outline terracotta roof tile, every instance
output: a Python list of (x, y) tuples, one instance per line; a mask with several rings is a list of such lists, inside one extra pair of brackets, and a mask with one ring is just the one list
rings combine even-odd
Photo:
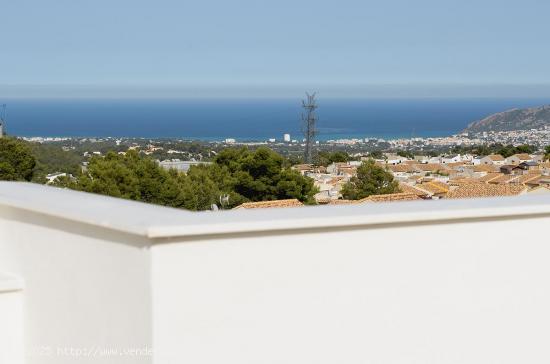
[(450, 185), (459, 185), (473, 183), (480, 183), (479, 180), (480, 179), (464, 177), (466, 178), (459, 178), (451, 180), (449, 182)]
[(504, 161), (504, 157), (502, 155), (498, 154), (494, 154), (492, 155), (488, 155), (489, 158), (493, 161)]
[(493, 184), (499, 184), (508, 183), (518, 178), (518, 175), (502, 175), (490, 180), (488, 183)]
[(521, 154), (516, 154), (513, 156), (519, 158), (519, 159), (524, 161), (531, 160), (532, 158), (529, 154), (523, 153), (519, 153)]
[(395, 202), (402, 201), (407, 201), (422, 200), (419, 196), (413, 193), (394, 193), (390, 194), (372, 195), (368, 197), (358, 200), (333, 200), (328, 203), (331, 205), (355, 204), (370, 203)]
[(373, 195), (360, 200), (359, 199), (358, 203), (373, 202), (386, 202), (407, 201), (420, 200), (420, 198), (417, 194), (413, 193), (395, 193), (391, 194)]
[(454, 168), (459, 167), (466, 165), (466, 163), (462, 161), (460, 162), (445, 163), (444, 165), (450, 168)]
[(477, 184), (464, 184), (451, 191), (447, 194), (447, 198), (455, 199), (458, 198), (467, 198), (486, 197), (509, 196), (519, 195), (527, 190), (526, 186), (518, 184), (491, 184), (479, 183)]
[(476, 165), (474, 166), (473, 167), (473, 171), (476, 172), (497, 172), (499, 171), (499, 167), (498, 166), (490, 165)]
[(303, 170), (301, 171), (308, 170), (314, 170), (313, 165), (309, 164), (299, 164), (292, 166), (291, 169), (298, 170)]
[(416, 195), (420, 197), (427, 196), (430, 194), (426, 191), (422, 190), (408, 184), (404, 183), (400, 183), (399, 185), (399, 189), (404, 193), (411, 193)]
[(540, 172), (536, 174), (527, 173), (529, 174), (527, 174), (521, 175), (518, 179), (513, 182), (517, 183), (523, 183), (521, 184), (527, 183), (533, 180), (537, 179), (542, 176), (541, 175)]
[(501, 173), (488, 173), (488, 174), (478, 179), (480, 183), (481, 182), (488, 182), (494, 179), (499, 178), (499, 177), (505, 175)]
[(332, 200), (327, 204), (332, 205), (338, 205), (351, 204), (355, 204), (359, 202), (356, 200), (349, 200), (339, 199), (337, 200)]
[(524, 184), (531, 186), (537, 186), (543, 184), (550, 184), (550, 176), (546, 176), (540, 175), (542, 176), (538, 176), (535, 178), (524, 182)]
[(417, 186), (417, 187), (430, 192), (432, 194), (446, 194), (449, 190), (449, 186), (446, 184), (441, 182), (435, 181), (431, 181), (429, 182), (425, 182)]
[(427, 164), (417, 164), (416, 166), (419, 170), (427, 172), (435, 172), (439, 170), (440, 171), (444, 171), (448, 169), (444, 164), (434, 163), (431, 163)]
[(416, 171), (415, 165), (405, 164), (401, 164), (399, 165), (389, 165), (388, 168), (393, 172), (400, 172), (411, 173)]
[(250, 202), (244, 203), (234, 208), (235, 209), (245, 209), (266, 208), (275, 208), (292, 207), (296, 207), (303, 206), (303, 203), (296, 199), (286, 199), (284, 200), (261, 201), (259, 202)]

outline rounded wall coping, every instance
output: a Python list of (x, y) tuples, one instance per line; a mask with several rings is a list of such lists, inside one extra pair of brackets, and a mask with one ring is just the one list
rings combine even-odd
[(471, 220), (480, 221), (507, 218), (519, 218), (550, 217), (550, 195), (529, 195), (475, 199), (440, 200), (304, 207), (222, 211), (216, 212), (193, 212), (82, 192), (29, 183), (15, 182), (0, 182), (0, 208), (16, 209), (40, 214), (64, 220), (88, 224), (94, 226), (148, 238), (153, 243), (162, 243), (169, 239), (230, 234), (265, 232), (282, 232), (318, 229), (396, 226), (407, 224), (431, 224), (446, 223), (450, 221)]

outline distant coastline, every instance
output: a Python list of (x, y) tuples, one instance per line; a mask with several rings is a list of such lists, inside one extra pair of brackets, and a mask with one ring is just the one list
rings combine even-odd
[[(264, 141), (270, 139), (281, 139), (284, 133), (290, 133), (292, 139), (301, 140), (300, 121), (301, 109), (299, 100), (292, 99), (178, 100), (145, 100), (141, 99), (117, 100), (108, 99), (72, 100), (55, 99), (49, 100), (27, 99), (10, 99), (8, 103), (6, 128), (8, 133), (19, 136), (66, 137), (103, 137), (160, 138), (211, 141), (233, 138), (239, 141)], [(324, 99), (320, 97), (319, 102), (318, 140), (364, 138), (392, 139), (418, 137), (442, 137), (458, 133), (473, 121), (481, 119), (497, 112), (516, 107), (533, 107), (548, 103), (547, 99), (351, 99)]]

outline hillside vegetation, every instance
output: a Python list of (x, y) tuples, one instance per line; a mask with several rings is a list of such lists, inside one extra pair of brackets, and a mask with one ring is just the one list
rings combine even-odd
[(483, 119), (472, 123), (468, 125), (464, 132), (472, 133), (476, 133), (494, 131), (509, 131), (516, 130), (539, 129), (545, 126), (550, 126), (550, 105), (540, 107), (523, 109), (514, 109), (494, 114)]

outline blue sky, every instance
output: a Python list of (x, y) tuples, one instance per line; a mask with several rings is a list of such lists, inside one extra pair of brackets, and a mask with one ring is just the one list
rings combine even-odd
[(353, 1), (291, 0), (263, 1), (241, 0), (150, 1), (132, 0), (3, 0), (1, 4), (0, 94), (31, 87), (37, 94), (72, 92), (66, 90), (109, 90), (113, 95), (162, 89), (166, 94), (198, 90), (206, 95), (210, 92), (271, 92), (283, 94), (309, 88), (350, 95), (373, 92), (379, 84), (397, 90), (433, 90), (426, 93), (439, 94), (444, 89), (474, 90), (481, 84), (485, 93), (520, 93), (550, 95), (550, 56), (548, 18), (550, 2), (531, 0), (516, 1), (500, 0), (415, 0)]

